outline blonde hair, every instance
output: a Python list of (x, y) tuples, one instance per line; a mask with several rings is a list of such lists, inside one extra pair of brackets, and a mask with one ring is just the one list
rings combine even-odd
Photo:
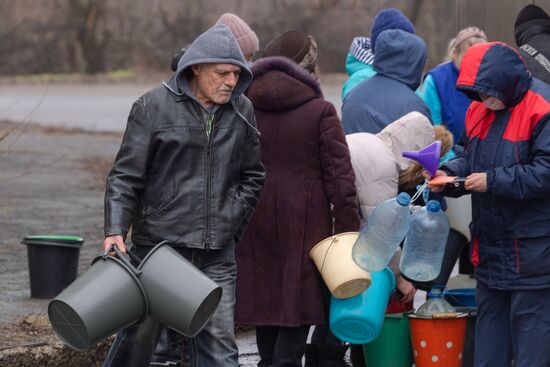
[[(414, 188), (424, 180), (422, 173), (424, 169), (418, 162), (414, 161), (407, 169), (400, 173), (399, 178), (399, 185), (406, 190)], [(443, 125), (438, 125), (433, 127), (434, 135), (434, 140), (441, 140), (441, 146), (440, 157), (444, 156), (454, 145), (454, 141), (452, 133)]]
[(447, 55), (448, 59), (454, 61), (455, 65), (462, 57), (468, 48), (477, 43), (487, 42), (487, 37), (484, 31), (477, 27), (473, 26), (462, 29), (454, 38), (450, 40), (447, 51)]

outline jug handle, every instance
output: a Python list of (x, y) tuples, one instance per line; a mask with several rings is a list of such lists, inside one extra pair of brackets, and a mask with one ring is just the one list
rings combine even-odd
[(140, 259), (134, 254), (130, 252), (126, 252), (126, 255), (122, 253), (116, 244), (112, 244), (104, 253), (103, 257), (109, 256), (108, 253), (112, 251), (114, 251), (116, 255), (116, 257), (120, 260), (137, 276), (141, 276), (142, 272), (142, 271), (137, 269), (134, 265), (133, 266), (128, 258), (129, 257), (130, 257), (139, 262), (141, 262), (141, 259)]

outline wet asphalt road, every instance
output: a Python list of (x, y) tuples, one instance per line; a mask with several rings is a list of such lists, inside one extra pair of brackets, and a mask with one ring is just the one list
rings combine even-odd
[[(60, 84), (42, 85), (0, 85), (0, 119), (12, 121), (29, 121), (37, 125), (84, 129), (88, 131), (124, 131), (127, 117), (133, 102), (144, 93), (160, 84), (156, 82), (147, 83), (115, 85), (64, 85)], [(340, 87), (343, 80), (342, 75), (332, 75), (325, 77), (326, 82), (323, 86), (324, 96), (334, 104), (338, 112), (340, 111)]]

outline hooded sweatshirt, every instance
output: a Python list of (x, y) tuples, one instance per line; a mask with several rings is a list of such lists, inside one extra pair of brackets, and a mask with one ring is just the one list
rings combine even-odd
[(410, 112), (417, 111), (431, 119), (430, 111), (425, 103), (413, 92), (420, 84), (427, 53), (425, 42), (419, 36), (400, 30), (387, 30), (381, 33), (376, 44), (374, 63), (374, 70), (377, 74), (367, 80), (362, 82), (350, 92), (344, 101), (342, 109), (342, 122), (346, 134), (361, 132), (378, 133), (387, 125)]
[[(241, 71), (238, 82), (232, 92), (231, 101), (233, 101), (245, 92), (252, 81), (252, 73), (246, 64), (243, 54), (233, 34), (227, 26), (220, 24), (211, 28), (207, 31), (199, 36), (189, 47), (180, 60), (176, 72), (171, 80), (168, 84), (163, 82), (163, 85), (173, 93), (179, 96), (186, 96), (199, 102), (191, 91), (189, 84), (188, 75), (192, 75), (190, 68), (192, 65), (208, 63), (232, 64), (241, 67)], [(219, 106), (215, 105), (207, 109), (199, 103), (202, 108), (200, 110), (202, 117), (208, 124), (207, 128), (208, 134), (211, 129), (211, 122), (214, 117), (214, 113), (218, 110)]]
[[(264, 179), (265, 171), (260, 161), (259, 139), (251, 102), (242, 94), (252, 80), (252, 73), (245, 67), (243, 55), (233, 35), (226, 26), (220, 25), (211, 28), (196, 39), (181, 59), (177, 71), (169, 81), (143, 95), (134, 103), (128, 119), (125, 135), (114, 165), (108, 177), (105, 199), (105, 235), (119, 234), (125, 236), (131, 226), (133, 244), (152, 245), (166, 239), (175, 245), (205, 249), (220, 249), (231, 243), (238, 242), (256, 206)], [(205, 110), (188, 89), (187, 71), (192, 64), (215, 63), (232, 64), (241, 67), (241, 74), (230, 101), (219, 107), (215, 114)], [(215, 116), (208, 122), (203, 114)]]
[(190, 71), (189, 69), (192, 65), (209, 63), (232, 64), (241, 67), (241, 73), (238, 81), (233, 91), (231, 99), (233, 100), (245, 92), (252, 81), (252, 73), (245, 63), (245, 59), (237, 42), (229, 28), (221, 23), (211, 28), (202, 34), (191, 44), (178, 63), (177, 70), (169, 84), (163, 83), (163, 85), (179, 96), (185, 95), (194, 99), (194, 95), (189, 91), (187, 75)]

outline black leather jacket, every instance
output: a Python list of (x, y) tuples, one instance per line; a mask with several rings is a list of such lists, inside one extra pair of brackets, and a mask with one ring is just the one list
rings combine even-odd
[(135, 102), (129, 116), (125, 135), (114, 165), (108, 176), (105, 200), (105, 235), (121, 234), (124, 238), (132, 225), (132, 242), (142, 245), (153, 245), (163, 240), (168, 240), (175, 244), (193, 248), (218, 249), (233, 241), (238, 242), (256, 206), (265, 176), (265, 170), (261, 163), (259, 140), (252, 104), (243, 94), (218, 109), (215, 115), (212, 132), (208, 138), (205, 132), (203, 119), (198, 102), (183, 94), (175, 93), (174, 77), (169, 83), (152, 90)]

